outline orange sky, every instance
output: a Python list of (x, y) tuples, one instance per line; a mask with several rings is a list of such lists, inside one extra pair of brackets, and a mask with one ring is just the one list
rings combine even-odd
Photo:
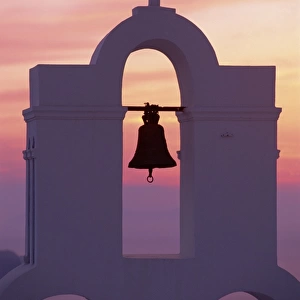
[[(20, 111), (28, 106), (28, 69), (40, 63), (54, 64), (88, 64), (94, 49), (105, 34), (121, 21), (131, 15), (131, 9), (136, 6), (147, 5), (148, 0), (59, 0), (13, 0), (1, 2), (0, 13), (0, 150), (0, 180), (15, 180), (24, 178), (24, 165), (21, 153), (24, 147), (25, 125)], [(220, 65), (277, 65), (276, 105), (283, 108), (279, 123), (278, 147), (281, 151), (281, 157), (278, 162), (278, 179), (280, 183), (300, 184), (300, 124), (299, 120), (300, 108), (300, 5), (298, 0), (191, 0), (187, 1), (171, 0), (161, 0), (161, 6), (176, 7), (178, 12), (194, 22), (205, 33), (215, 49)], [(155, 51), (143, 50), (130, 56), (126, 65), (124, 78), (123, 101), (125, 105), (141, 105), (147, 101), (163, 105), (180, 105), (179, 93), (175, 74), (171, 64), (163, 55)], [(135, 149), (137, 130), (142, 122), (138, 113), (128, 113), (125, 120), (124, 129), (125, 148), (124, 155), (124, 163), (126, 166)], [(161, 124), (165, 127), (167, 139), (171, 154), (175, 158), (175, 151), (179, 149), (179, 135), (178, 124), (173, 114), (162, 113)], [(173, 184), (178, 182), (178, 168), (169, 170), (160, 170), (158, 176)], [(128, 183), (143, 183), (144, 177), (138, 178), (126, 169), (123, 180)]]

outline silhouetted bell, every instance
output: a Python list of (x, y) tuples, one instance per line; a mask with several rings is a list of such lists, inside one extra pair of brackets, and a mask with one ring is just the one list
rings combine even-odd
[(163, 127), (158, 124), (159, 118), (157, 107), (157, 105), (151, 105), (151, 106), (147, 103), (144, 114), (142, 118), (145, 124), (139, 128), (138, 135), (138, 139), (136, 151), (133, 158), (129, 163), (128, 168), (145, 169), (149, 169), (149, 176), (147, 177), (147, 181), (152, 184), (153, 180), (152, 172), (154, 168), (166, 168), (175, 167), (177, 164), (168, 151)]

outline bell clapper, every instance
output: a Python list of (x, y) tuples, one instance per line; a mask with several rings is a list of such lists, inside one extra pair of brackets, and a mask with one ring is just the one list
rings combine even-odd
[(153, 169), (151, 168), (147, 169), (149, 170), (149, 174), (147, 178), (148, 183), (153, 183), (154, 179), (152, 175)]

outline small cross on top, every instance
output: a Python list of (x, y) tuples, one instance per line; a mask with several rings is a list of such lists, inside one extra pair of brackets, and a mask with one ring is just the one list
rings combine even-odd
[(160, 6), (160, 0), (149, 0), (149, 2), (148, 6)]

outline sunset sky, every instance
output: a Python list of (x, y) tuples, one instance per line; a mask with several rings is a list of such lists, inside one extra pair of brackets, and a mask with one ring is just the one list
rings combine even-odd
[[(22, 151), (25, 147), (25, 126), (21, 111), (29, 106), (29, 69), (38, 64), (88, 64), (95, 48), (102, 38), (121, 21), (131, 16), (131, 9), (137, 6), (148, 5), (148, 0), (11, 0), (1, 2), (0, 11), (0, 249), (11, 249), (22, 255), (24, 251), (24, 209), (25, 163), (22, 158)], [(275, 65), (277, 70), (276, 85), (276, 106), (284, 108), (278, 123), (278, 147), (281, 151), (278, 163), (278, 213), (279, 259), (281, 264), (300, 279), (300, 100), (300, 0), (161, 0), (161, 5), (176, 8), (178, 13), (191, 20), (205, 33), (215, 50), (220, 65)], [(163, 105), (180, 105), (179, 91), (174, 70), (171, 64), (163, 54), (149, 50), (143, 50), (130, 55), (126, 65), (123, 82), (123, 105), (142, 105), (146, 102)], [(131, 112), (126, 115), (124, 126), (124, 183), (127, 187), (124, 194), (127, 199), (128, 215), (137, 209), (156, 212), (160, 199), (151, 199), (155, 192), (149, 192), (147, 205), (141, 205), (138, 198), (139, 193), (144, 193), (146, 171), (128, 170), (126, 166), (133, 155), (136, 145), (138, 127), (142, 125), (141, 114)], [(162, 226), (167, 234), (172, 226), (177, 226), (178, 221), (172, 212), (178, 209), (179, 168), (155, 171), (155, 180), (154, 190), (166, 197), (173, 197), (175, 201), (164, 201), (163, 210), (169, 216), (165, 224), (156, 224), (159, 231)], [(173, 113), (161, 113), (161, 123), (165, 128), (169, 149), (174, 159), (179, 148), (179, 125)], [(175, 249), (178, 245), (175, 238), (171, 237), (169, 246), (165, 249)], [(129, 224), (125, 225), (133, 232), (136, 226)]]

